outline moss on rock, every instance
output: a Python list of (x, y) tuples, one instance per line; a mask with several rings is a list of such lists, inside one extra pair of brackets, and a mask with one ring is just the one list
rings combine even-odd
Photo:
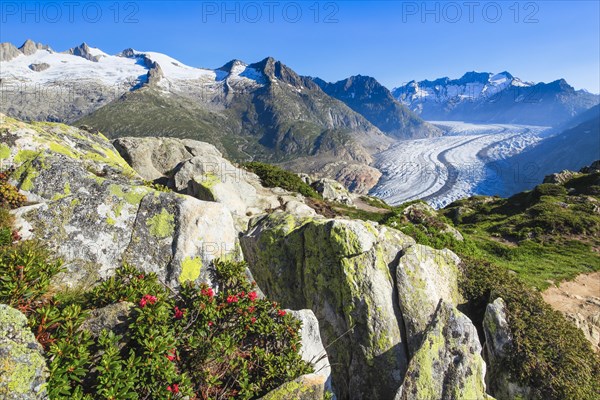
[(181, 272), (179, 276), (179, 282), (183, 284), (185, 282), (190, 281), (194, 281), (199, 278), (202, 267), (202, 261), (201, 257), (186, 257), (181, 264)]
[(41, 347), (28, 326), (26, 317), (20, 312), (6, 305), (0, 305), (0, 398), (8, 400), (29, 400), (45, 398), (45, 378), (47, 374), (46, 366)]
[(148, 219), (145, 223), (148, 225), (150, 234), (158, 238), (164, 238), (173, 235), (175, 226), (174, 220), (174, 216), (164, 209), (162, 209), (161, 212)]

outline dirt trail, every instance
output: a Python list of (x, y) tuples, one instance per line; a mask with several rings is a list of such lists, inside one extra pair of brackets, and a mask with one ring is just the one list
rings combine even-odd
[(577, 326), (582, 329), (586, 337), (592, 344), (596, 351), (600, 353), (600, 272), (579, 275), (575, 280), (561, 283), (558, 287), (554, 286), (541, 293), (544, 300), (555, 309), (561, 312)]

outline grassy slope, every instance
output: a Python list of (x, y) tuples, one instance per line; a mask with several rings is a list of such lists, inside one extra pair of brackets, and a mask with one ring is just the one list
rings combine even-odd
[(551, 184), (538, 185), (534, 190), (517, 194), (508, 199), (492, 198), (473, 198), (457, 201), (440, 212), (452, 219), (455, 225), (464, 233), (474, 246), (457, 246), (457, 251), (488, 260), (518, 273), (524, 281), (540, 289), (546, 288), (551, 281), (557, 282), (574, 278), (578, 274), (600, 270), (600, 213), (600, 173), (577, 176), (563, 185)]

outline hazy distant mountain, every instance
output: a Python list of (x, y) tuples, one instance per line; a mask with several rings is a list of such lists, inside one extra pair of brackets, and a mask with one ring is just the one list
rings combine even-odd
[(600, 104), (585, 112), (586, 120), (581, 123), (578, 116), (574, 121), (575, 126), (557, 135), (545, 139), (534, 147), (506, 160), (502, 163), (504, 172), (503, 177), (507, 191), (505, 195), (510, 195), (520, 191), (530, 189), (541, 181), (547, 175), (564, 170), (578, 171), (596, 160), (600, 160)]
[(394, 98), (388, 89), (383, 86), (372, 77), (358, 75), (333, 83), (328, 83), (318, 78), (312, 78), (327, 94), (342, 101), (355, 111), (359, 113), (386, 134), (402, 139), (418, 138), (439, 136), (443, 133), (439, 128), (427, 123)]
[(469, 72), (459, 79), (440, 78), (433, 81), (410, 82), (403, 86), (393, 89), (392, 93), (396, 98), (426, 120), (455, 120), (484, 123), (511, 123), (553, 126), (563, 122), (599, 103), (600, 97), (583, 90), (577, 91), (563, 79), (548, 83), (538, 83), (524, 82), (507, 72), (497, 74), (487, 73)]

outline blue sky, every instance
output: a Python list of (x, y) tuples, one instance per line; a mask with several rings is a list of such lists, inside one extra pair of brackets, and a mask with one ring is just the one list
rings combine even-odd
[(215, 68), (235, 58), (254, 63), (270, 55), (282, 61), (301, 74), (317, 76), (333, 82), (357, 74), (373, 76), (390, 88), (412, 80), (432, 79), (444, 76), (455, 78), (470, 70), (499, 72), (506, 70), (527, 81), (548, 81), (564, 78), (575, 87), (600, 93), (600, 1), (449, 1), (438, 2), (404, 1), (371, 2), (353, 1), (260, 1), (238, 2), (206, 1), (202, 2), (114, 1), (29, 2), (4, 0), (0, 4), (0, 41), (19, 45), (27, 38), (46, 43), (59, 52), (84, 42), (114, 54), (128, 47), (165, 53), (189, 65)]

